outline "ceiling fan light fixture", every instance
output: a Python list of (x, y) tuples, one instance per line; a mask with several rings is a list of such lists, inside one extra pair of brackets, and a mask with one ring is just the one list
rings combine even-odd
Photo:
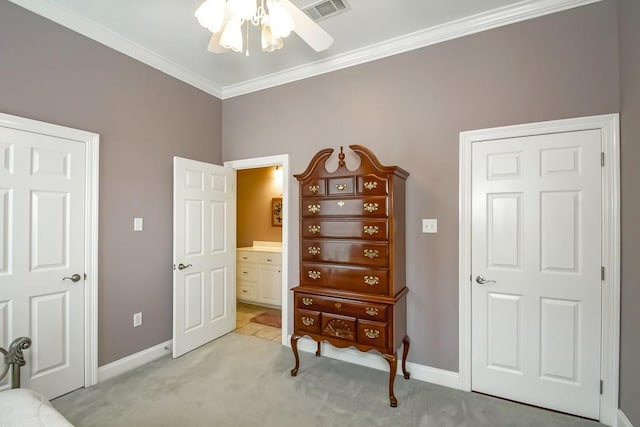
[(291, 16), (284, 8), (279, 1), (271, 0), (267, 0), (267, 6), (269, 13), (268, 15), (269, 19), (269, 24), (271, 28), (271, 31), (276, 38), (283, 38), (288, 37), (295, 28), (295, 24)]
[(213, 34), (208, 45), (207, 50), (214, 53), (222, 53), (230, 49), (236, 52), (241, 52), (246, 48), (246, 55), (249, 56), (248, 47), (242, 36), (242, 25), (246, 23), (247, 27), (246, 36), (248, 41), (249, 33), (248, 29), (249, 23), (262, 28), (261, 44), (264, 52), (271, 52), (283, 48), (283, 39), (288, 36), (294, 31), (308, 44), (315, 50), (319, 52), (327, 49), (333, 41), (332, 37), (303, 12), (288, 0), (206, 0), (196, 10), (195, 15), (201, 25), (210, 30)]
[(263, 52), (272, 52), (278, 50), (282, 48), (284, 44), (282, 39), (274, 37), (269, 25), (263, 25), (261, 35), (261, 44)]
[(224, 29), (220, 38), (220, 45), (225, 48), (233, 50), (235, 52), (243, 52), (243, 44), (242, 27), (241, 29), (242, 22), (236, 19), (232, 19), (228, 23)]
[(225, 12), (226, 0), (207, 0), (196, 10), (195, 15), (200, 25), (206, 28), (213, 33), (221, 32)]
[(239, 18), (243, 20), (252, 20), (257, 12), (257, 5), (256, 0), (227, 0), (228, 6), (231, 13), (234, 18)]

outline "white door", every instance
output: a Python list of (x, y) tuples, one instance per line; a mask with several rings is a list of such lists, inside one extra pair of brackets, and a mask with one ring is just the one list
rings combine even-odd
[(233, 330), (236, 322), (235, 301), (235, 173), (232, 169), (178, 157), (174, 157), (174, 229), (173, 324), (173, 357), (177, 357)]
[(596, 419), (599, 419), (601, 314), (601, 130), (589, 130), (472, 143), (472, 390)]
[(86, 164), (84, 143), (47, 135), (0, 126), (0, 345), (6, 348), (14, 338), (25, 336), (32, 338), (32, 347), (25, 352), (27, 364), (23, 369), (21, 377), (24, 386), (38, 390), (50, 399), (84, 386), (84, 312), (85, 172)]

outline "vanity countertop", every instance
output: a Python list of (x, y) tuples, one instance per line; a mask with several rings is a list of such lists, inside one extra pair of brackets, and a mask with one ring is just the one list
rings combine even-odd
[(282, 253), (282, 242), (258, 241), (254, 241), (253, 246), (249, 247), (243, 247), (237, 248), (237, 250), (248, 251), (270, 252), (275, 253)]

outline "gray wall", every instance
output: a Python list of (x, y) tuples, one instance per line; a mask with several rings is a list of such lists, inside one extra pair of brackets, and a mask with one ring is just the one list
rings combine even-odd
[[(459, 131), (509, 124), (613, 112), (622, 111), (622, 299), (621, 407), (634, 424), (640, 424), (640, 413), (636, 403), (640, 378), (636, 363), (640, 358), (640, 339), (638, 335), (640, 293), (637, 254), (640, 230), (635, 221), (640, 214), (636, 172), (640, 151), (636, 141), (640, 136), (640, 52), (640, 8), (636, 0), (619, 0), (621, 66), (618, 85), (616, 7), (612, 0), (437, 45), (375, 62), (225, 101), (220, 101), (159, 72), (11, 4), (0, 0), (0, 111), (95, 132), (101, 134), (100, 241), (100, 320), (99, 343), (101, 365), (171, 338), (171, 156), (176, 155), (217, 163), (226, 160), (290, 153), (293, 172), (301, 172), (317, 149), (355, 143), (370, 146), (385, 164), (397, 164), (412, 172), (408, 182), (408, 276), (411, 289), (409, 330), (413, 340), (411, 361), (457, 371), (457, 297), (458, 135)], [(289, 244), (298, 247), (298, 200), (295, 180), (289, 178), (293, 186), (291, 210), (293, 221)], [(439, 218), (439, 234), (420, 235), (419, 220), (424, 217)], [(136, 311), (144, 311), (144, 326), (133, 330), (130, 316)], [(132, 217), (145, 217), (145, 232), (132, 233)], [(298, 275), (295, 250), (290, 272), (292, 287)]]
[(640, 426), (640, 370), (638, 366), (640, 359), (640, 334), (638, 330), (640, 323), (640, 312), (638, 308), (640, 301), (640, 265), (638, 258), (640, 251), (640, 226), (637, 221), (640, 216), (640, 194), (638, 184), (639, 177), (638, 168), (640, 163), (640, 3), (636, 0), (619, 0), (620, 83), (621, 123), (621, 206), (622, 240), (621, 335), (620, 396), (620, 406), (634, 426)]
[[(138, 62), (5, 1), (0, 0), (0, 112), (21, 116), (99, 133), (101, 138), (100, 160), (99, 291), (99, 365), (104, 364), (170, 339), (172, 318), (172, 156), (176, 155), (216, 163), (221, 161), (221, 101)], [(132, 231), (133, 216), (144, 216), (145, 230), (139, 234)], [(132, 313), (143, 311), (143, 327), (132, 329)]]
[[(408, 328), (413, 343), (409, 359), (415, 362), (453, 371), (458, 371), (458, 142), (460, 131), (512, 124), (617, 112), (619, 107), (616, 2), (607, 1), (459, 39), (355, 67), (223, 101), (223, 160), (229, 160), (289, 153), (294, 174), (303, 171), (314, 153), (323, 148), (360, 143), (372, 149), (384, 164), (401, 166), (411, 173), (407, 185), (407, 279), (410, 290)], [(292, 188), (290, 246), (298, 248), (298, 184), (290, 177)], [(438, 235), (420, 234), (420, 218), (438, 218)], [(299, 259), (294, 249), (290, 262), (290, 286), (297, 285)]]

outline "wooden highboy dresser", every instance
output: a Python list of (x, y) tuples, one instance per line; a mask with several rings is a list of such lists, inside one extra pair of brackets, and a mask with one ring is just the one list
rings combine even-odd
[(296, 376), (299, 368), (298, 341), (302, 336), (308, 336), (317, 342), (316, 356), (320, 356), (320, 343), (325, 340), (337, 347), (354, 347), (363, 352), (377, 349), (390, 365), (389, 397), (392, 408), (398, 405), (393, 389), (397, 368), (397, 349), (403, 344), (402, 369), (405, 379), (409, 378), (406, 362), (410, 342), (406, 332), (406, 297), (408, 290), (405, 281), (405, 182), (409, 173), (398, 167), (382, 165), (370, 150), (360, 145), (350, 145), (351, 149), (361, 158), (360, 166), (355, 170), (349, 170), (344, 162), (345, 156), (341, 146), (338, 167), (334, 172), (328, 172), (324, 166), (334, 149), (324, 149), (316, 154), (305, 171), (295, 176), (300, 183), (300, 239), (300, 285), (294, 288), (294, 331), (290, 340), (296, 363), (290, 374)]

